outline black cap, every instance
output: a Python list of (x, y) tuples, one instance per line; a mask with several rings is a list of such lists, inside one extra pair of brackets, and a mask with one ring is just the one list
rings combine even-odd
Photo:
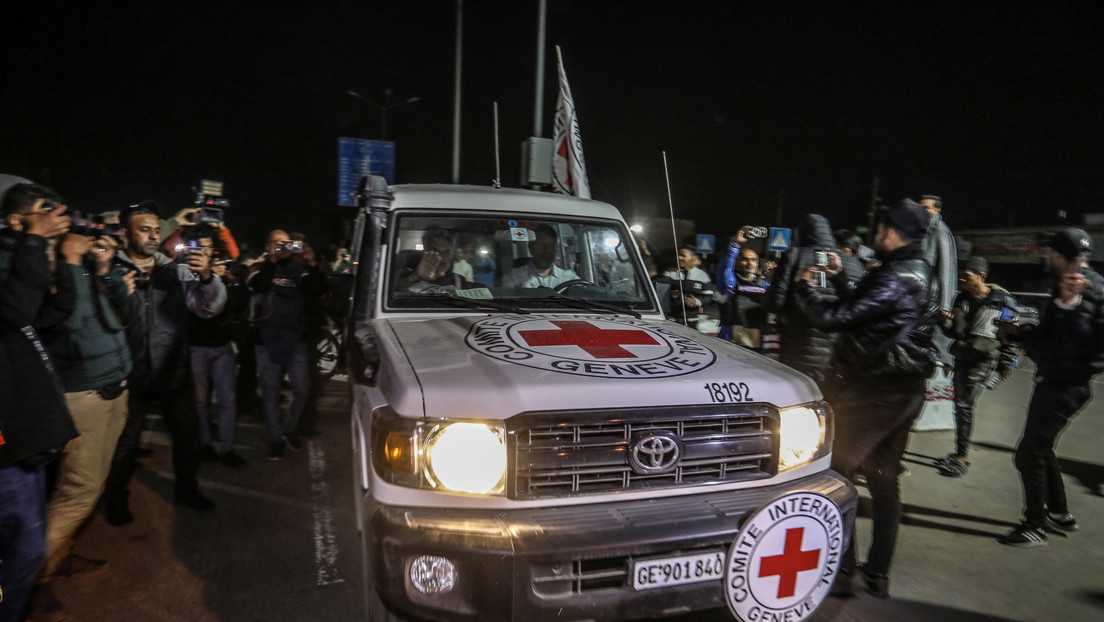
[(897, 229), (905, 236), (913, 240), (920, 240), (925, 236), (930, 222), (930, 217), (925, 208), (915, 201), (905, 198), (889, 206), (880, 206), (879, 211), (884, 222), (888, 225)]
[(160, 204), (156, 200), (147, 199), (135, 204), (131, 205), (120, 210), (119, 217), (120, 223), (127, 225), (130, 217), (136, 214), (152, 213), (160, 218), (161, 210)]
[(973, 256), (959, 263), (959, 269), (975, 273), (976, 274), (988, 274), (989, 266), (987, 260), (983, 257), (977, 256)]
[(1092, 241), (1090, 237), (1085, 231), (1075, 228), (1069, 228), (1058, 232), (1041, 240), (1038, 245), (1046, 248), (1050, 248), (1069, 260), (1075, 259), (1081, 256), (1092, 252)]

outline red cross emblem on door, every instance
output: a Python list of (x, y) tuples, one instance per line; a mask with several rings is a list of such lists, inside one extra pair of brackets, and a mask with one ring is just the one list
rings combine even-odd
[(550, 322), (559, 329), (523, 330), (518, 333), (530, 347), (574, 345), (580, 348), (597, 359), (620, 358), (638, 358), (632, 352), (622, 347), (626, 345), (660, 345), (658, 341), (647, 332), (637, 329), (604, 329), (594, 325), (587, 321), (575, 320), (555, 320)]
[(785, 542), (783, 554), (761, 558), (759, 577), (779, 576), (779, 585), (777, 599), (786, 598), (794, 595), (798, 573), (805, 571), (817, 569), (820, 556), (820, 548), (806, 551), (801, 550), (804, 531), (803, 527), (786, 530)]

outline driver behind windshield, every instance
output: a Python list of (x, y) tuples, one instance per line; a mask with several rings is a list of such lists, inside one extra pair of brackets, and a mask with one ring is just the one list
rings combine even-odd
[(530, 261), (524, 265), (515, 268), (505, 275), (501, 284), (505, 287), (514, 287), (527, 288), (546, 287), (553, 288), (562, 283), (579, 279), (576, 273), (571, 270), (561, 268), (555, 265), (558, 242), (558, 233), (552, 225), (542, 223), (537, 226), (533, 240), (529, 242)]
[(454, 235), (450, 230), (438, 225), (430, 225), (423, 234), (423, 252), (414, 255), (398, 275), (396, 289), (416, 293), (427, 293), (451, 291), (469, 288), (468, 280), (453, 271)]

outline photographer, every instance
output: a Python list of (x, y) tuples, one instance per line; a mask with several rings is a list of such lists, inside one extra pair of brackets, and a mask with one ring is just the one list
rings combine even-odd
[(767, 287), (764, 279), (758, 274), (759, 256), (754, 250), (744, 247), (753, 233), (762, 236), (766, 232), (752, 230), (762, 229), (744, 225), (732, 239), (718, 260), (716, 270), (717, 284), (723, 299), (720, 310), (721, 329), (718, 336), (743, 346), (756, 349), (760, 347), (760, 331), (766, 320), (766, 314), (760, 303)]
[(147, 415), (158, 403), (173, 444), (174, 504), (201, 510), (211, 509), (214, 504), (199, 492), (197, 476), (199, 459), (198, 423), (187, 346), (188, 312), (201, 317), (214, 317), (226, 304), (226, 286), (212, 274), (210, 256), (201, 252), (188, 252), (173, 260), (157, 251), (160, 235), (158, 216), (147, 202), (123, 210), (121, 222), (125, 229), (126, 248), (116, 253), (116, 262), (128, 270), (137, 271), (137, 289), (127, 300), (127, 339), (133, 362), (133, 370), (128, 379), (129, 396), (127, 421), (115, 452), (102, 499), (103, 510), (109, 523), (121, 526), (134, 520), (127, 503), (127, 487), (132, 471), (139, 438)]
[(0, 605), (0, 621), (21, 620), (34, 582), (45, 558), (45, 520), (46, 479), (44, 467), (77, 433), (65, 404), (64, 393), (50, 358), (36, 332), (71, 314), (76, 301), (71, 272), (61, 270), (54, 276), (46, 249), (69, 230), (70, 218), (54, 193), (47, 188), (27, 183), (14, 185), (1, 197), (4, 220), (8, 227), (0, 232), (0, 410), (0, 585), (4, 599)]
[(1041, 311), (1038, 325), (1000, 323), (1001, 335), (1018, 336), (1021, 345), (1036, 364), (1034, 389), (1029, 403), (1024, 430), (1015, 454), (1015, 464), (1022, 480), (1024, 495), (1024, 517), (1022, 523), (997, 541), (1002, 544), (1023, 548), (1047, 544), (1047, 529), (1069, 532), (1077, 531), (1080, 526), (1069, 511), (1060, 466), (1054, 451), (1059, 435), (1090, 400), (1092, 376), (1104, 370), (1104, 278), (1087, 266), (1093, 242), (1084, 230), (1067, 228), (1039, 244), (1049, 248), (1047, 263), (1054, 280), (1050, 300)]
[(59, 245), (59, 269), (70, 272), (75, 283), (76, 308), (67, 319), (51, 329), (43, 331), (43, 339), (63, 383), (67, 405), (80, 436), (67, 444), (60, 457), (56, 487), (46, 508), (47, 556), (31, 606), (31, 617), (49, 617), (65, 611), (53, 592), (52, 582), (58, 578), (88, 575), (102, 571), (106, 561), (88, 559), (72, 553), (75, 538), (81, 526), (91, 514), (102, 491), (116, 445), (127, 418), (126, 380), (132, 366), (124, 330), (126, 321), (123, 311), (127, 297), (134, 289), (133, 274), (123, 275), (112, 271), (112, 258), (119, 243), (110, 235), (99, 235), (104, 230), (85, 221), (74, 220), (74, 225)]
[[(243, 468), (247, 462), (233, 450), (237, 414), (236, 378), (237, 356), (232, 345), (235, 329), (234, 320), (243, 314), (249, 303), (249, 292), (228, 270), (226, 262), (217, 262), (212, 265), (212, 270), (225, 286), (227, 293), (227, 305), (216, 315), (208, 319), (189, 312), (188, 344), (198, 415), (198, 431), (201, 449), (201, 459), (209, 461), (217, 461), (234, 468)], [(214, 246), (215, 230), (212, 226), (204, 224), (184, 229), (179, 252), (199, 252), (211, 257), (215, 254)], [(218, 411), (218, 432), (219, 450), (214, 447), (211, 436), (210, 400), (212, 386), (217, 397)]]
[[(315, 322), (323, 315), (323, 297), (328, 289), (324, 275), (310, 263), (310, 249), (301, 241), (293, 241), (284, 230), (273, 230), (266, 240), (266, 260), (250, 278), (249, 285), (253, 295), (252, 320), (258, 335), (256, 353), (270, 444), (268, 460), (282, 460), (285, 446), (300, 452), (304, 445), (298, 433), (299, 420), (307, 404), (311, 387), (311, 361), (312, 331), (316, 330)], [(293, 395), (285, 415), (280, 415), (280, 383), (285, 372), (289, 378)]]
[(190, 229), (197, 226), (208, 226), (214, 233), (214, 240), (215, 257), (236, 260), (240, 254), (239, 248), (230, 230), (222, 219), (221, 210), (208, 212), (198, 207), (189, 207), (179, 211), (172, 220), (177, 226), (164, 240), (161, 246), (161, 251), (171, 258), (175, 259), (178, 248), (185, 233)]
[(844, 557), (834, 591), (841, 594), (849, 590), (850, 571), (858, 569), (869, 594), (882, 598), (888, 597), (889, 574), (902, 513), (898, 472), (912, 426), (924, 405), (926, 380), (937, 369), (931, 354), (932, 336), (939, 314), (938, 291), (930, 265), (924, 261), (920, 242), (929, 226), (929, 216), (922, 206), (906, 198), (889, 207), (881, 208), (875, 236), (875, 248), (884, 263), (854, 284), (844, 275), (838, 254), (830, 253), (824, 271), (835, 280), (837, 298), (829, 298), (819, 287), (816, 268), (806, 268), (792, 285), (797, 303), (813, 324), (823, 330), (840, 332), (833, 347), (832, 365), (838, 385), (832, 404), (836, 417), (831, 469), (851, 479), (861, 470), (865, 473), (871, 495), (873, 532), (866, 564), (855, 567), (855, 537)]
[[(828, 222), (823, 216), (811, 214), (803, 217), (794, 230), (794, 245), (782, 257), (775, 271), (775, 275), (763, 299), (765, 308), (776, 315), (776, 321), (779, 327), (780, 361), (813, 378), (826, 394), (834, 387), (824, 381), (830, 376), (830, 359), (837, 334), (819, 329), (801, 311), (794, 298), (792, 284), (796, 275), (811, 267), (825, 269), (827, 265), (827, 253), (836, 242)], [(842, 253), (839, 257), (845, 277), (851, 283), (857, 282), (864, 274), (861, 262), (849, 255)], [(817, 291), (830, 300), (836, 300), (838, 296), (833, 282), (826, 280), (817, 284)]]

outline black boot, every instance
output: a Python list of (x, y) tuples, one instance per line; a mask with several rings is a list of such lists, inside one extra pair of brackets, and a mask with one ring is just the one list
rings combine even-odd
[(877, 598), (884, 599), (889, 598), (888, 586), (889, 582), (888, 575), (875, 573), (869, 570), (865, 564), (858, 566), (865, 585), (865, 589), (868, 594)]
[(127, 497), (128, 493), (124, 492), (122, 496), (105, 496), (101, 498), (100, 508), (108, 523), (115, 526), (122, 526), (133, 522), (134, 518), (128, 507)]

